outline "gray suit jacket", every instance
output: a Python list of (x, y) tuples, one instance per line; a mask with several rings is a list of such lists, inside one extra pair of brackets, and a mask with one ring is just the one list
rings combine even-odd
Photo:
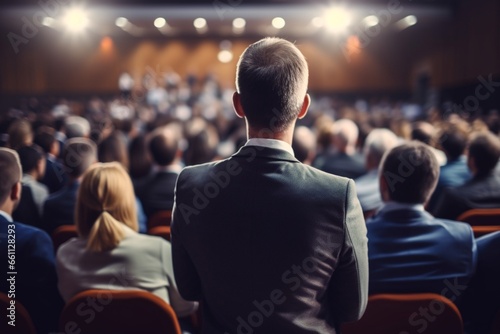
[(257, 146), (244, 146), (240, 151), (226, 160), (185, 168), (178, 178), (172, 226), (173, 259), (176, 280), (181, 295), (188, 300), (202, 300), (204, 333), (335, 333), (341, 323), (356, 320), (361, 317), (366, 306), (368, 289), (368, 266), (366, 228), (352, 180), (328, 174), (302, 164), (287, 151)]

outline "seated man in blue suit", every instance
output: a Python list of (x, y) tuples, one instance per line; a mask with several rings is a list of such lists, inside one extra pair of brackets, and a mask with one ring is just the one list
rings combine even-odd
[(424, 210), (424, 205), (429, 199), (437, 183), (439, 172), (439, 165), (434, 153), (425, 144), (411, 142), (396, 147), (387, 153), (382, 160), (380, 176), (380, 189), (382, 198), (385, 204), (377, 214), (367, 222), (369, 247), (370, 293), (405, 293), (432, 292), (440, 294), (454, 301), (463, 293), (475, 270), (476, 262), (476, 244), (471, 227), (467, 224), (453, 221), (436, 219)]
[[(23, 304), (31, 316), (38, 333), (44, 334), (57, 330), (58, 317), (62, 306), (62, 302), (57, 289), (57, 280), (53, 245), (49, 236), (43, 231), (36, 228), (13, 221), (11, 214), (21, 198), (21, 177), (22, 173), (19, 158), (16, 152), (5, 148), (0, 148), (0, 247), (1, 257), (5, 264), (0, 277), (0, 291), (8, 295), (10, 299)], [(14, 250), (15, 258), (10, 257)], [(13, 266), (8, 268), (7, 263)], [(16, 273), (11, 275), (8, 271)], [(8, 321), (5, 317), (2, 321)], [(14, 244), (10, 240), (15, 240)]]

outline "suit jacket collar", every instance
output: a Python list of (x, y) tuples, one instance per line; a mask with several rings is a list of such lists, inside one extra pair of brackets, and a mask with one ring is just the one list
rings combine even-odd
[(385, 211), (381, 211), (372, 218), (376, 220), (387, 221), (401, 221), (403, 222), (413, 220), (431, 220), (435, 218), (429, 213), (425, 211), (418, 210), (412, 209), (397, 209), (399, 210), (394, 210), (383, 212)]
[(239, 151), (235, 153), (232, 157), (237, 158), (241, 157), (242, 158), (246, 158), (249, 162), (256, 158), (260, 158), (272, 160), (279, 160), (297, 163), (300, 163), (293, 155), (286, 151), (279, 149), (271, 148), (260, 146), (243, 146)]

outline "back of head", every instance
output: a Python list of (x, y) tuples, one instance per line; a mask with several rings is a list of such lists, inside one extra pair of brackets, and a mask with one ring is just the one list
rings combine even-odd
[(285, 129), (297, 118), (307, 92), (308, 76), (308, 67), (304, 57), (294, 44), (279, 38), (265, 38), (249, 46), (240, 57), (237, 68), (236, 86), (241, 98), (241, 103), (247, 119), (251, 126), (262, 129), (267, 129), (274, 132), (279, 132)]
[(0, 148), (0, 206), (4, 204), (11, 191), (13, 186), (21, 180), (22, 172), (19, 157), (16, 151), (6, 148)]
[(54, 130), (50, 128), (44, 128), (44, 129), (37, 131), (37, 133), (34, 138), (34, 143), (41, 147), (45, 153), (50, 153), (54, 144), (56, 141), (56, 139), (54, 135)]
[(414, 124), (411, 134), (411, 139), (414, 140), (422, 142), (428, 145), (433, 146), (433, 141), (435, 133), (435, 129), (433, 125), (429, 123), (425, 122), (418, 122)]
[(173, 163), (177, 155), (179, 148), (179, 139), (173, 131), (169, 129), (161, 129), (154, 134), (149, 144), (149, 149), (152, 157), (155, 163), (160, 166), (167, 166)]
[(67, 139), (62, 156), (62, 162), (66, 172), (70, 178), (76, 179), (83, 175), (86, 170), (94, 163), (97, 161), (97, 149), (94, 142), (86, 138), (72, 138), (68, 140)]
[(335, 138), (335, 144), (340, 150), (347, 146), (355, 147), (356, 143), (358, 139), (359, 131), (357, 125), (352, 121), (348, 119), (341, 119), (333, 123), (333, 131)]
[(137, 218), (135, 204), (135, 197), (132, 184), (130, 178), (124, 168), (118, 163), (104, 163), (93, 165), (84, 175), (79, 189), (75, 214), (75, 220), (78, 232), (83, 238), (88, 238), (87, 247), (89, 250), (98, 252), (110, 250), (116, 247), (124, 237), (124, 233), (123, 224), (137, 231), (138, 229)]
[(184, 153), (184, 161), (187, 166), (204, 163), (211, 161), (214, 159), (217, 153), (217, 147), (219, 143), (219, 137), (217, 131), (213, 125), (200, 118), (194, 118), (186, 124), (185, 131), (185, 136), (187, 143), (187, 147)]
[(316, 139), (314, 135), (310, 129), (304, 126), (300, 126), (295, 129), (292, 145), (293, 151), (294, 149), (295, 157), (301, 162), (307, 162), (308, 160), (312, 160), (312, 155), (314, 154), (316, 147)]
[(129, 146), (129, 173), (132, 178), (141, 178), (147, 176), (150, 172), (152, 168), (152, 160), (150, 155), (148, 151), (148, 147), (146, 139), (146, 136), (141, 134), (132, 139)]
[(439, 165), (435, 155), (427, 145), (414, 141), (394, 147), (384, 155), (381, 163), (380, 172), (380, 176), (386, 184), (387, 193), (389, 200), (402, 203), (417, 204), (423, 204), (427, 202), (435, 188), (439, 175)]
[(23, 146), (28, 146), (32, 144), (33, 140), (33, 131), (30, 123), (26, 120), (15, 120), (9, 127), (7, 132), (9, 137), (8, 144), (11, 149), (16, 150)]
[(17, 150), (21, 164), (23, 173), (29, 173), (35, 170), (39, 164), (40, 160), (44, 159), (44, 153), (42, 149), (37, 145), (34, 144), (29, 146), (23, 146)]
[(489, 174), (496, 166), (500, 157), (500, 139), (492, 133), (488, 131), (480, 132), (473, 134), (468, 150), (469, 159), (473, 159), (475, 167), (477, 171), (476, 174), (481, 175)]
[(120, 131), (115, 131), (106, 138), (99, 143), (98, 148), (98, 158), (99, 162), (113, 162), (115, 161), (121, 163), (128, 170), (129, 162), (128, 152), (124, 138), (123, 139)]
[(449, 126), (442, 132), (439, 138), (439, 144), (442, 149), (445, 153), (447, 157), (448, 161), (453, 161), (458, 159), (464, 152), (467, 146), (468, 138), (468, 134), (455, 126)]
[(364, 152), (367, 159), (371, 159), (373, 165), (378, 167), (383, 156), (387, 151), (398, 145), (399, 140), (397, 136), (391, 131), (387, 129), (379, 128), (371, 130), (366, 138), (364, 148)]
[(90, 125), (87, 119), (79, 116), (71, 116), (65, 119), (65, 124), (66, 134), (67, 138), (84, 137), (89, 137), (90, 133)]

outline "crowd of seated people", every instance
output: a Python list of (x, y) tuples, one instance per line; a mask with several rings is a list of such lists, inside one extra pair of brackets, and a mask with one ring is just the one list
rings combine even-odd
[[(77, 225), (80, 237), (60, 247), (58, 255), (59, 291), (64, 300), (87, 288), (110, 288), (109, 277), (124, 267), (119, 265), (108, 266), (120, 252), (137, 265), (130, 275), (130, 285), (111, 287), (119, 289), (134, 287), (151, 291), (173, 304), (180, 317), (195, 311), (197, 305), (184, 301), (178, 294), (170, 263), (150, 254), (161, 254), (166, 259), (170, 257), (169, 242), (136, 233), (147, 233), (146, 221), (157, 211), (172, 210), (176, 178), (182, 167), (226, 158), (235, 153), (246, 141), (244, 123), (232, 116), (225, 93), (212, 78), (198, 87), (182, 82), (159, 85), (142, 100), (135, 93), (108, 101), (93, 99), (88, 103), (49, 100), (40, 102), (38, 107), (4, 115), (0, 121), (3, 145), (12, 150), (0, 151), (3, 160), (20, 160), (21, 170), (2, 175), (2, 186), (9, 185), (0, 195), (5, 199), (1, 219), (23, 223), (17, 232), (25, 230), (31, 241), (38, 234), (36, 245), (48, 253), (18, 260), (41, 264), (28, 269), (39, 272), (30, 276), (47, 277), (53, 287), (56, 282), (54, 255), (49, 236), (61, 225)], [(396, 104), (383, 107), (384, 103), (376, 103), (367, 111), (361, 111), (346, 103), (326, 99), (312, 105), (309, 115), (297, 124), (293, 148), (298, 160), (327, 172), (354, 179), (360, 203), (367, 219), (369, 242), (371, 292), (442, 292), (448, 283), (480, 286), (495, 265), (490, 258), (492, 242), (475, 240), (470, 226), (454, 221), (466, 210), (476, 208), (500, 208), (500, 147), (498, 114), (492, 113), (473, 119), (464, 119), (457, 115), (440, 116), (430, 115), (417, 122), (407, 121), (399, 112)], [(57, 329), (56, 322), (45, 324), (30, 303), (34, 298), (22, 297), (41, 332)], [(105, 183), (105, 176), (118, 188), (108, 187), (106, 196), (90, 186), (94, 177)], [(61, 303), (56, 291), (54, 298), (38, 298), (41, 305), (51, 299), (56, 306), (44, 307), (44, 312), (60, 312)], [(154, 267), (159, 270), (153, 285), (144, 283), (150, 278), (140, 276)], [(103, 197), (96, 203), (87, 202), (90, 192)], [(143, 254), (156, 264), (144, 269)], [(489, 239), (499, 240), (499, 233), (488, 235)], [(113, 206), (121, 204), (127, 206), (126, 212)], [(467, 296), (468, 303), (477, 303), (476, 299)], [(105, 250), (117, 251), (108, 256)], [(112, 235), (102, 236), (107, 229)]]

